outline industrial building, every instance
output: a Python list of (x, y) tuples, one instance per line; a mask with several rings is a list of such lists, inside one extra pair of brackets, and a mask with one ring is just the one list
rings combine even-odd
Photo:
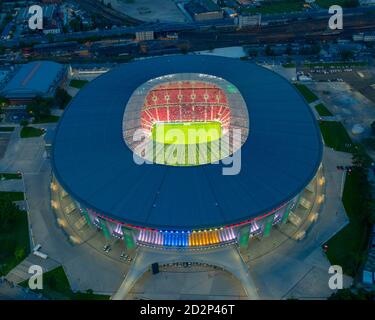
[(207, 20), (222, 19), (223, 17), (223, 10), (216, 4), (211, 0), (193, 0), (185, 4), (185, 9), (191, 16), (195, 21), (202, 21)]
[(10, 80), (1, 91), (1, 95), (5, 96), (13, 104), (24, 104), (29, 102), (34, 98), (38, 96), (45, 97), (53, 97), (56, 89), (65, 78), (66, 72), (66, 68), (62, 65), (54, 62), (46, 61), (35, 61), (22, 65), (16, 69)]

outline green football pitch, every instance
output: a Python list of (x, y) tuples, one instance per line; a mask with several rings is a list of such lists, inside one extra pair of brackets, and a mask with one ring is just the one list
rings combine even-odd
[(216, 121), (210, 121), (208, 122), (190, 122), (162, 123), (155, 123), (152, 129), (152, 137), (154, 141), (165, 144), (175, 144), (184, 145), (193, 144), (208, 143), (217, 140), (221, 137), (222, 132), (221, 123)]

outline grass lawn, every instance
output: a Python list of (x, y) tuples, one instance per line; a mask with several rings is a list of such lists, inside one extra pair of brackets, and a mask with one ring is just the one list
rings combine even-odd
[[(84, 292), (76, 292), (76, 293), (72, 291), (66, 275), (62, 266), (45, 273), (43, 276), (43, 290), (33, 290), (38, 293), (42, 293), (46, 297), (52, 300), (108, 300), (109, 296), (104, 295), (100, 295), (94, 294), (90, 292), (82, 293)], [(20, 283), (21, 286), (26, 287), (28, 286), (28, 280)]]
[(174, 123), (156, 123), (152, 129), (152, 139), (160, 143), (167, 144), (188, 144), (205, 143), (217, 140), (221, 137), (221, 123), (216, 121), (211, 121), (207, 122), (196, 122)]
[(351, 147), (347, 146), (349, 144), (353, 144), (351, 139), (347, 132), (341, 123), (336, 121), (320, 121), (319, 124), (320, 128), (324, 141), (327, 146), (332, 148), (337, 151), (343, 151), (347, 152), (351, 150)]
[(0, 201), (8, 200), (13, 201), (20, 201), (24, 200), (24, 193), (22, 192), (3, 191), (2, 191), (0, 191)]
[(49, 123), (58, 122), (60, 118), (59, 116), (53, 115), (48, 115), (50, 116), (46, 116), (38, 120), (36, 120), (33, 122), (34, 124)]
[(362, 141), (364, 145), (373, 150), (375, 150), (375, 138), (369, 137), (371, 138), (364, 138)]
[(20, 210), (17, 214), (14, 222), (11, 229), (8, 231), (0, 231), (0, 276), (5, 275), (18, 264), (28, 255), (30, 251), (29, 240), (29, 234), (27, 216), (26, 212)]
[(262, 2), (260, 7), (256, 8), (247, 8), (243, 10), (243, 12), (248, 13), (257, 13), (268, 14), (285, 13), (289, 12), (302, 11), (303, 9), (303, 4), (306, 2), (303, 0), (280, 0), (276, 1), (274, 0), (272, 1)]
[(343, 267), (344, 273), (349, 275), (354, 276), (360, 263), (363, 262), (363, 259), (366, 255), (369, 232), (369, 226), (358, 212), (357, 208), (360, 207), (361, 196), (357, 191), (359, 188), (359, 179), (356, 170), (353, 170), (351, 174), (347, 174), (343, 194), (343, 203), (349, 219), (349, 224), (327, 242), (328, 246), (327, 257), (332, 265), (339, 265)]
[(318, 98), (309, 88), (308, 89), (305, 85), (301, 84), (295, 84), (295, 85), (298, 90), (303, 96), (308, 103), (311, 103), (319, 99)]
[(320, 7), (324, 8), (328, 8), (333, 5), (339, 5), (342, 7), (357, 7), (359, 3), (358, 1), (354, 0), (316, 0), (316, 2)]
[(321, 103), (321, 104), (316, 105), (315, 107), (317, 111), (320, 116), (333, 116), (333, 114), (327, 109), (325, 105)]
[(22, 138), (27, 138), (38, 137), (45, 133), (45, 131), (46, 130), (37, 128), (26, 126), (28, 127), (24, 127), (21, 129), (20, 136)]
[(285, 68), (296, 68), (296, 64), (294, 63), (284, 63), (283, 66)]
[(69, 84), (71, 87), (79, 89), (83, 88), (89, 81), (86, 80), (72, 79)]
[(22, 175), (18, 173), (0, 173), (0, 180), (9, 180), (22, 179)]
[(10, 132), (14, 131), (14, 128), (16, 127), (0, 127), (0, 132)]

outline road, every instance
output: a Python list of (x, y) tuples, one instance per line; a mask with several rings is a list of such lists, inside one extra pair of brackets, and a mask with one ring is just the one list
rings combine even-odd
[(318, 20), (298, 21), (287, 24), (271, 26), (261, 26), (263, 27), (238, 31), (228, 30), (219, 30), (215, 29), (207, 31), (197, 30), (186, 31), (180, 32), (180, 39), (189, 41), (193, 50), (203, 50), (208, 47), (221, 47), (234, 46), (246, 44), (273, 43), (285, 43), (291, 41), (299, 41), (304, 43), (309, 40), (331, 40), (339, 38), (350, 38), (353, 33), (375, 30), (375, 15), (368, 14), (359, 18), (355, 16), (346, 17), (343, 30), (334, 32), (327, 30), (328, 23), (327, 19)]

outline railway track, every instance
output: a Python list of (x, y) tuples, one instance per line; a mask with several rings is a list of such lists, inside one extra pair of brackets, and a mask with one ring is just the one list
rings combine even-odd
[(346, 17), (343, 30), (331, 31), (328, 27), (328, 21), (324, 19), (319, 20), (298, 22), (283, 25), (271, 26), (263, 26), (251, 29), (238, 31), (215, 32), (197, 31), (199, 30), (182, 32), (180, 34), (180, 38), (189, 41), (194, 48), (200, 48), (205, 47), (209, 44), (217, 46), (224, 46), (260, 43), (280, 43), (295, 40), (325, 40), (336, 39), (344, 37), (348, 38), (352, 35), (359, 32), (375, 31), (375, 19), (371, 16), (362, 16), (356, 16)]

